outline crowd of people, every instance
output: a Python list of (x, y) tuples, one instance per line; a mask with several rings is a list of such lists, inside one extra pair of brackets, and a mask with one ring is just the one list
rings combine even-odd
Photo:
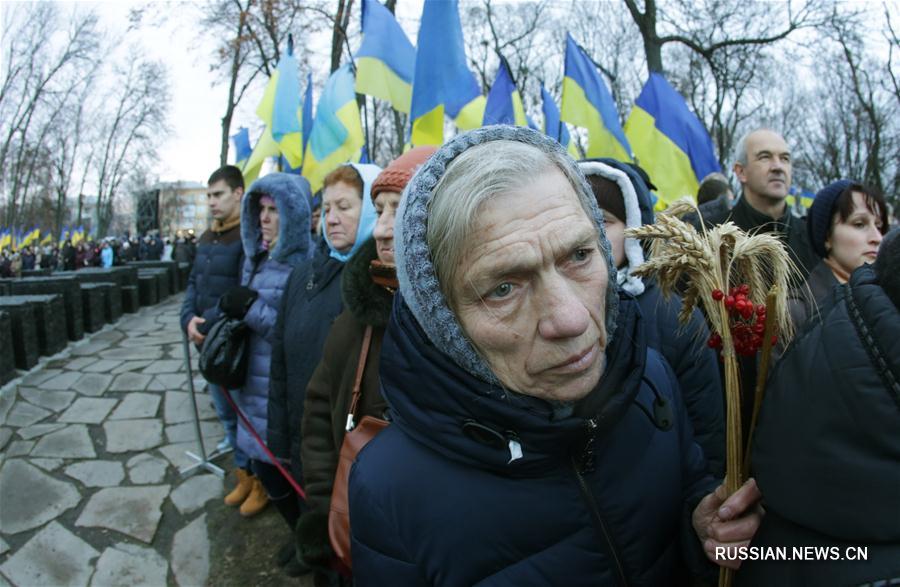
[(61, 244), (27, 245), (16, 251), (5, 249), (0, 252), (0, 277), (21, 277), (23, 271), (38, 269), (47, 269), (53, 271), (72, 271), (90, 267), (100, 267), (107, 268), (133, 261), (156, 260), (170, 260), (187, 263), (193, 263), (196, 247), (196, 240), (192, 231), (177, 235), (174, 241), (149, 234), (141, 238), (125, 236), (117, 237), (109, 237), (96, 241), (91, 238), (73, 244), (71, 239), (64, 240)]
[[(736, 200), (727, 177), (718, 174), (701, 182), (696, 226), (732, 222), (747, 233), (770, 232), (779, 237), (803, 276), (790, 297), (798, 337), (777, 354), (752, 449), (753, 477), (731, 496), (723, 492), (726, 422), (720, 362), (699, 309), (680, 327), (681, 299), (663, 297), (655, 281), (635, 274), (650, 252), (624, 231), (654, 222), (652, 179), (638, 166), (604, 158), (574, 162), (556, 141), (526, 128), (490, 126), (459, 135), (439, 148), (414, 148), (383, 168), (347, 163), (329, 174), (317, 195), (300, 176), (274, 172), (246, 186), (237, 167), (225, 166), (209, 176), (208, 200), (213, 225), (200, 237), (181, 314), (182, 329), (198, 348), (221, 318), (242, 320), (250, 330), (247, 379), (232, 389), (208, 385), (226, 435), (219, 449), (234, 449), (235, 483), (224, 499), (244, 516), (254, 516), (272, 503), (293, 533), (286, 544), (272, 546), (273, 559), (290, 577), (314, 573), (316, 585), (643, 585), (714, 584), (720, 567), (738, 568), (737, 585), (839, 585), (900, 581), (900, 436), (891, 433), (900, 422), (900, 241), (890, 229), (885, 197), (852, 178), (821, 187), (806, 218), (795, 215), (786, 204), (792, 169), (790, 148), (778, 132), (759, 128), (740, 139), (732, 168), (740, 189)], [(749, 546), (867, 546), (868, 560), (763, 560), (722, 554)], [(350, 440), (372, 424), (381, 431), (354, 456)], [(756, 382), (755, 357), (741, 361), (741, 380)], [(744, 401), (752, 405), (753, 386), (745, 383)], [(349, 514), (349, 540), (341, 531)]]

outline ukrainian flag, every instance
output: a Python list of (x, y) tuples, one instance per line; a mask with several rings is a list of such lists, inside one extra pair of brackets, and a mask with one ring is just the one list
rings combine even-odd
[(574, 141), (572, 141), (571, 136), (565, 123), (560, 120), (560, 113), (553, 97), (542, 84), (541, 86), (542, 104), (542, 109), (544, 116), (544, 127), (543, 132), (552, 137), (565, 147), (571, 156), (576, 160), (582, 158)]
[(356, 100), (353, 74), (349, 64), (345, 64), (335, 71), (328, 80), (317, 105), (313, 128), (305, 154), (303, 175), (309, 180), (313, 193), (320, 189), (326, 175), (340, 165), (350, 161), (358, 161), (361, 148), (365, 143), (358, 106)]
[(40, 242), (40, 245), (44, 246), (45, 245), (49, 245), (53, 243), (53, 239), (52, 234), (49, 230), (44, 235)]
[(815, 197), (815, 192), (802, 191), (793, 186), (792, 186), (786, 199), (787, 204), (792, 207), (796, 207), (798, 198), (803, 208), (807, 210), (811, 207)]
[(38, 227), (34, 226), (29, 230), (25, 234), (22, 240), (21, 246), (29, 246), (33, 244), (38, 242), (40, 237), (40, 231)]
[(500, 55), (500, 63), (495, 80), (487, 97), (483, 120), (484, 126), (499, 124), (505, 125), (528, 126), (528, 121), (525, 114), (520, 94), (517, 90), (507, 60)]
[(71, 240), (73, 245), (76, 245), (81, 242), (84, 238), (84, 230), (83, 226), (79, 226), (72, 234)]
[(63, 243), (71, 238), (70, 235), (71, 231), (68, 225), (62, 228), (58, 241), (59, 243)]
[(250, 145), (249, 132), (247, 128), (241, 127), (238, 132), (230, 137), (233, 143), (235, 150), (235, 166), (243, 170), (252, 153), (252, 149)]
[(656, 208), (663, 209), (670, 203), (684, 196), (696, 197), (700, 180), (710, 173), (720, 171), (711, 138), (703, 125), (690, 110), (681, 95), (658, 73), (652, 73), (636, 101), (626, 124), (626, 134), (633, 145), (636, 158), (658, 187), (657, 193), (659, 197)]
[(10, 229), (5, 229), (7, 230), (0, 231), (0, 251), (12, 247), (12, 235)]
[[(279, 149), (292, 167), (300, 167), (303, 159), (303, 142), (302, 137), (300, 87), (298, 72), (299, 65), (293, 54), (293, 39), (289, 34), (287, 50), (280, 59), (275, 73), (270, 81), (269, 86), (274, 86), (274, 92), (267, 92), (257, 111), (258, 116), (268, 124), (273, 139), (279, 145)], [(272, 98), (270, 103), (266, 98)]]
[(466, 130), (481, 126), (486, 102), (476, 79), (467, 66), (457, 0), (425, 0), (418, 38), (418, 44), (410, 114), (412, 121), (411, 141), (414, 146), (427, 145), (439, 145), (443, 143), (444, 114), (454, 118), (458, 128)]
[(567, 34), (565, 61), (565, 75), (562, 88), (561, 109), (561, 119), (574, 125), (588, 129), (589, 141), (587, 156), (591, 158), (608, 157), (627, 162), (632, 160), (632, 150), (619, 122), (617, 110), (611, 94), (592, 60), (582, 48)]
[(302, 119), (303, 151), (305, 154), (314, 123), (313, 120), (313, 85), (311, 72), (307, 78), (307, 86), (302, 108)]
[(395, 110), (406, 113), (410, 112), (413, 79), (416, 61), (416, 51), (391, 12), (377, 0), (363, 0), (361, 13), (363, 41), (356, 55), (356, 92), (368, 95), (390, 102)]

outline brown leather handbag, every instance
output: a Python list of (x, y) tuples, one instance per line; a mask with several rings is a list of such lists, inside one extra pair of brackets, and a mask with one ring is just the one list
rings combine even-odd
[(347, 418), (347, 429), (340, 451), (338, 464), (333, 484), (328, 523), (328, 527), (330, 542), (336, 556), (348, 569), (352, 569), (350, 527), (348, 496), (348, 486), (350, 471), (358, 453), (365, 445), (388, 425), (387, 421), (370, 416), (365, 416), (356, 424), (356, 414), (361, 394), (361, 382), (372, 336), (372, 326), (367, 326), (365, 332), (354, 384), (350, 409)]

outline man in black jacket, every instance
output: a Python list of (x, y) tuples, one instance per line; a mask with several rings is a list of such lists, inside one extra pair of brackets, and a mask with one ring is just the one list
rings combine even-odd
[[(240, 218), (241, 200), (244, 193), (243, 177), (240, 170), (233, 166), (225, 166), (213, 172), (208, 181), (208, 202), (212, 223), (210, 228), (201, 236), (195, 260), (188, 283), (181, 313), (181, 325), (193, 343), (200, 346), (209, 330), (222, 315), (218, 307), (219, 298), (228, 290), (240, 284), (240, 272), (242, 261), (242, 244), (240, 230)], [(209, 388), (218, 415), (225, 429), (226, 437), (217, 448), (224, 450), (230, 446), (235, 448), (235, 464), (239, 467), (246, 467), (247, 457), (237, 449), (235, 439), (237, 426), (236, 415), (224, 395), (225, 391), (210, 383)], [(244, 494), (238, 502), (243, 501)]]
[[(780, 237), (801, 274), (804, 281), (818, 260), (809, 240), (805, 219), (794, 216), (788, 208), (786, 198), (791, 185), (792, 161), (790, 149), (782, 136), (777, 132), (767, 129), (756, 129), (741, 137), (735, 150), (735, 161), (733, 170), (742, 187), (741, 197), (730, 210), (719, 210), (702, 216), (705, 225), (712, 226), (731, 221), (746, 233), (772, 232)], [(756, 357), (740, 357), (739, 361), (742, 393), (741, 417), (744, 442), (747, 441), (754, 400), (757, 371)]]
[(745, 135), (740, 139), (735, 150), (735, 161), (733, 170), (742, 187), (741, 197), (731, 210), (718, 210), (710, 214), (704, 214), (703, 219), (707, 225), (717, 225), (731, 220), (746, 233), (775, 232), (781, 237), (790, 254), (791, 258), (801, 271), (804, 278), (818, 261), (809, 241), (804, 219), (793, 216), (787, 206), (786, 199), (791, 186), (792, 164), (790, 149), (782, 136), (776, 132), (768, 129), (757, 129)]

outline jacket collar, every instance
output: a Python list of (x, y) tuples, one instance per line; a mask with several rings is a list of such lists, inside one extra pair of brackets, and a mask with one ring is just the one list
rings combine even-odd
[[(645, 365), (646, 348), (636, 303), (630, 298), (621, 300), (617, 326), (619, 334), (606, 351), (606, 370), (595, 390), (571, 410), (561, 411), (547, 401), (505, 390), (498, 385), (477, 378), (455, 363), (429, 340), (398, 292), (395, 297), (392, 315), (383, 340), (380, 370), (383, 394), (390, 406), (393, 422), (408, 435), (449, 459), (480, 468), (501, 471), (508, 476), (530, 476), (557, 466), (582, 449), (588, 429), (598, 428), (601, 434), (612, 428), (633, 401), (640, 387)], [(522, 452), (521, 458), (516, 458), (509, 441), (518, 442)]]

